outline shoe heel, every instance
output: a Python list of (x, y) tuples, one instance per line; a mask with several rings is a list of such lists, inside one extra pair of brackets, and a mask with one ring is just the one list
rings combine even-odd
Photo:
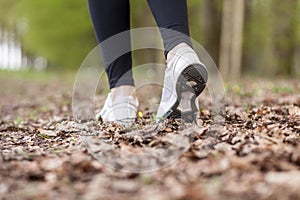
[(183, 80), (179, 80), (181, 81), (183, 85), (183, 90), (185, 86), (190, 87), (192, 88), (196, 96), (199, 96), (202, 92), (205, 89), (208, 78), (208, 73), (206, 69), (203, 65), (199, 64), (194, 64), (189, 66), (183, 71), (181, 77), (182, 75)]
[[(185, 69), (183, 71), (177, 82), (176, 90), (177, 94), (177, 101), (172, 108), (172, 114), (168, 118), (180, 118), (186, 122), (196, 122), (198, 114), (198, 107), (196, 103), (196, 99), (203, 91), (205, 89), (208, 78), (208, 74), (206, 69), (203, 65), (199, 64), (195, 64), (189, 66)], [(188, 105), (189, 108), (182, 108), (182, 104)]]
[(136, 117), (136, 111), (135, 107), (131, 106), (128, 106), (128, 104), (119, 104), (118, 106), (114, 107), (110, 113), (108, 114), (110, 115), (114, 115), (113, 116), (116, 120), (115, 120), (116, 122), (125, 123), (133, 123), (135, 121)]

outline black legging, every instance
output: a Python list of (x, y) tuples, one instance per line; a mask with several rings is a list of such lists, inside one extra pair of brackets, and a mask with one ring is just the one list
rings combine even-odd
[[(186, 0), (147, 0), (153, 14), (157, 23), (160, 28), (162, 37), (164, 42), (165, 57), (169, 51), (178, 44), (183, 42), (192, 46), (189, 37), (187, 6)], [(99, 43), (119, 33), (130, 29), (130, 9), (129, 0), (88, 0), (90, 12), (97, 37)], [(132, 61), (131, 52), (129, 52), (112, 61), (108, 60), (109, 54), (111, 54), (118, 50), (111, 47), (101, 46), (104, 53), (105, 66), (109, 81), (110, 88), (112, 88), (123, 85), (134, 85), (131, 71), (132, 67)], [(128, 34), (123, 37), (120, 45), (126, 46), (126, 48), (130, 49), (130, 35)], [(173, 30), (181, 33), (181, 34), (169, 31), (167, 29)], [(127, 76), (124, 76), (125, 72)]]

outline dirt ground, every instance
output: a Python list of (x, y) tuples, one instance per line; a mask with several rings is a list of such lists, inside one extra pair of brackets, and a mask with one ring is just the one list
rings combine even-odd
[[(201, 110), (199, 120), (200, 126), (191, 131), (179, 122), (170, 120), (158, 128), (155, 137), (142, 137), (115, 125), (92, 121), (78, 122), (72, 116), (72, 84), (61, 79), (53, 79), (46, 81), (5, 77), (1, 76), (0, 83), (0, 199), (156, 199), (281, 199), (300, 199), (300, 82), (296, 80), (244, 80), (239, 83), (227, 83), (226, 103), (224, 121), (218, 129), (211, 130), (213, 124), (210, 107), (210, 97), (207, 91), (200, 97)], [(146, 159), (135, 162), (121, 153), (120, 149), (138, 153), (144, 149), (160, 149), (173, 147), (168, 139), (183, 133), (188, 133), (190, 143), (180, 157), (171, 164), (160, 169), (145, 173), (123, 172), (127, 169), (135, 169), (135, 165), (148, 168), (156, 160)], [(151, 120), (152, 110), (142, 106), (137, 123), (138, 129), (143, 129)], [(87, 137), (96, 140), (106, 139), (108, 146), (95, 142), (93, 149), (84, 141)], [(104, 155), (113, 157), (109, 164), (97, 160)], [(145, 104), (147, 96), (145, 91), (140, 91), (140, 102)], [(104, 95), (97, 94), (97, 108), (103, 103)], [(97, 134), (88, 137), (89, 130), (96, 130)], [(116, 148), (111, 153), (110, 145)]]

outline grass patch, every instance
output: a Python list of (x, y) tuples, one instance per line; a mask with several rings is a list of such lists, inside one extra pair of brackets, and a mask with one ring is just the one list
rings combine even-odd
[(45, 83), (53, 81), (62, 80), (65, 82), (69, 83), (73, 83), (75, 79), (76, 75), (76, 71), (64, 71), (66, 70), (58, 71), (51, 71), (45, 70), (41, 71), (33, 70), (24, 70), (20, 71), (4, 70), (0, 70), (0, 79), (4, 80), (9, 78), (11, 80), (34, 80), (38, 81), (45, 82)]
[(296, 90), (290, 87), (283, 86), (281, 87), (275, 87), (273, 88), (273, 92), (277, 94), (293, 94), (295, 91)]

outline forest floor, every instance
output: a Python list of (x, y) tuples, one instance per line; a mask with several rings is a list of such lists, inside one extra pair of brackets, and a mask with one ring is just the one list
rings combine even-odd
[[(168, 199), (300, 199), (300, 82), (296, 80), (269, 80), (247, 79), (237, 83), (226, 83), (226, 95), (225, 120), (217, 129), (213, 129), (210, 107), (210, 97), (207, 91), (200, 97), (201, 109), (199, 121), (200, 126), (192, 129), (186, 127), (177, 121), (170, 121), (156, 129), (157, 133), (150, 137), (143, 137), (114, 125), (91, 120), (82, 122), (75, 120), (72, 115), (72, 81), (61, 76), (44, 79), (39, 76), (13, 76), (9, 73), (0, 77), (0, 199)], [(174, 150), (179, 156), (170, 163), (158, 165), (168, 159), (153, 157), (142, 157), (137, 161), (135, 156), (122, 154), (123, 150), (136, 155), (145, 150), (167, 149)], [(141, 129), (151, 122), (152, 110), (142, 105), (137, 125)], [(184, 140), (184, 135), (189, 135), (188, 145), (180, 146), (184, 142), (170, 143), (175, 136)], [(148, 99), (145, 91), (140, 91), (140, 100), (143, 105)], [(98, 108), (103, 102), (105, 94), (96, 96)], [(179, 147), (179, 152), (173, 149), (173, 145)], [(147, 169), (148, 173), (136, 173)]]

